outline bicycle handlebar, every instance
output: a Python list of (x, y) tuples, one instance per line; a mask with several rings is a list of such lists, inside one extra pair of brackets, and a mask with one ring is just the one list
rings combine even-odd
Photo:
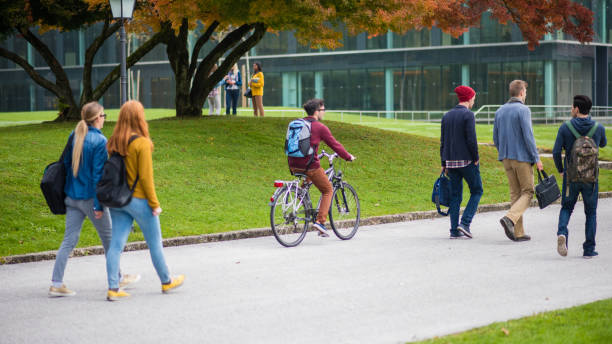
[(320, 154), (318, 155), (318, 159), (320, 159), (324, 157), (324, 156), (328, 158), (330, 163), (332, 163), (334, 159), (334, 158), (338, 157), (338, 155), (337, 153), (329, 154), (322, 150)]

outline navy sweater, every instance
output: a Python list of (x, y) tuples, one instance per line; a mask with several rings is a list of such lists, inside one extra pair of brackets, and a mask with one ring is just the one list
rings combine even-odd
[[(567, 164), (569, 160), (570, 152), (575, 141), (575, 137), (564, 122), (559, 128), (555, 143), (553, 150), (553, 158), (557, 169), (559, 173), (563, 173), (567, 167)], [(586, 118), (573, 118), (571, 122), (573, 126), (579, 134), (586, 135), (595, 122), (589, 117)], [(606, 146), (607, 142), (604, 125), (599, 124), (592, 138), (597, 145), (602, 148)], [(565, 164), (562, 163), (562, 155), (561, 157), (562, 150), (565, 150)]]
[(458, 105), (443, 116), (441, 126), (440, 152), (442, 168), (447, 160), (469, 160), (475, 162), (479, 160), (478, 148), (475, 127), (475, 118), (473, 113), (463, 105)]

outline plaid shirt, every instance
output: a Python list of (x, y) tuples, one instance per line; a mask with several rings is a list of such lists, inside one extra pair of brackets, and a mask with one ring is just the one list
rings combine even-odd
[(469, 165), (472, 161), (468, 160), (447, 160), (446, 163), (446, 168), (451, 168), (449, 169), (456, 168), (463, 168)]

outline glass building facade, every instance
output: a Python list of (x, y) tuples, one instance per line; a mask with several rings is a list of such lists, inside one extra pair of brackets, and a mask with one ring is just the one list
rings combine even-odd
[[(535, 50), (529, 51), (516, 25), (501, 25), (484, 14), (480, 26), (455, 39), (436, 28), (397, 34), (392, 32), (370, 38), (366, 33), (353, 36), (344, 31), (343, 46), (335, 50), (315, 49), (300, 45), (291, 32), (267, 33), (259, 44), (249, 52), (249, 61), (261, 61), (265, 75), (264, 106), (298, 107), (306, 100), (313, 97), (325, 98), (327, 108), (390, 111), (426, 110), (442, 110), (451, 107), (456, 101), (453, 89), (460, 84), (472, 86), (477, 92), (477, 106), (503, 103), (508, 99), (507, 85), (513, 79), (523, 79), (529, 83), (528, 103), (542, 105), (568, 105), (576, 93), (589, 95), (596, 105), (605, 106), (612, 102), (612, 0), (584, 0), (579, 1), (595, 13), (593, 42), (584, 46), (564, 33), (548, 35)], [(53, 94), (38, 86), (12, 61), (0, 58), (0, 112), (56, 109), (56, 100)], [(166, 58), (165, 45), (159, 45), (130, 70), (138, 81), (138, 98), (147, 107), (174, 108), (174, 77)], [(75, 95), (80, 93), (83, 60), (86, 49), (100, 28), (95, 26), (84, 30), (64, 33), (48, 32), (41, 37), (65, 68)], [(119, 42), (112, 38), (105, 42), (96, 57), (93, 79), (95, 85), (119, 62)], [(22, 38), (12, 37), (0, 44), (29, 61), (45, 77), (53, 81), (53, 75), (41, 57)], [(119, 84), (118, 80), (107, 92), (101, 102), (107, 107), (119, 107)], [(131, 38), (130, 49), (138, 47), (139, 39)], [(208, 42), (200, 55), (206, 54), (213, 46)]]

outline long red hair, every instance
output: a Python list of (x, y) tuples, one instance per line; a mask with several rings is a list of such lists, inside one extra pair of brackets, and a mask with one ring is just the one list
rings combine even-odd
[(109, 154), (116, 152), (123, 156), (127, 156), (129, 138), (134, 134), (142, 137), (146, 137), (151, 143), (151, 147), (153, 150), (153, 145), (149, 135), (148, 125), (145, 119), (144, 108), (142, 104), (139, 101), (131, 100), (123, 104), (120, 109), (117, 123), (109, 140), (108, 139), (107, 148)]

